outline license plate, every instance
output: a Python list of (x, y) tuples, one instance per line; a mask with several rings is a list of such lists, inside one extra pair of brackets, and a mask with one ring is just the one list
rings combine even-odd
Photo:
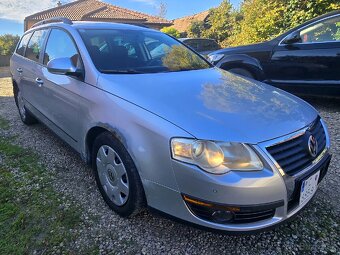
[(300, 198), (299, 205), (300, 207), (303, 206), (312, 198), (316, 191), (318, 186), (318, 182), (320, 174), (320, 171), (317, 172), (302, 182), (300, 194)]

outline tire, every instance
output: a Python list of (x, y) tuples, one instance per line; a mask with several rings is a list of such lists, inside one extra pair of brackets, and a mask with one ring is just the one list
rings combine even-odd
[(110, 133), (108, 132), (104, 132), (97, 137), (94, 143), (92, 151), (92, 165), (94, 172), (97, 185), (102, 196), (107, 205), (120, 216), (125, 217), (136, 215), (145, 207), (146, 202), (144, 191), (141, 180), (136, 167), (131, 157), (121, 142)]
[(243, 68), (232, 68), (228, 70), (226, 71), (228, 71), (237, 75), (238, 75), (248, 78), (255, 79), (254, 75), (250, 72), (247, 70)]
[(27, 108), (26, 108), (22, 94), (20, 90), (17, 90), (15, 94), (15, 100), (19, 113), (21, 119), (24, 124), (28, 125), (32, 125), (38, 122), (37, 121), (37, 120)]

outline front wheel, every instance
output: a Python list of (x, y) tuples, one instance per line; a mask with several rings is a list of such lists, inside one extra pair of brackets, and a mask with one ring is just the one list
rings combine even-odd
[(137, 214), (144, 207), (145, 201), (144, 191), (142, 185), (138, 172), (132, 159), (125, 148), (118, 139), (116, 139), (110, 132), (104, 132), (96, 138), (93, 148), (92, 161), (95, 177), (99, 190), (105, 201), (111, 209), (121, 216), (128, 217)]
[(15, 94), (15, 101), (19, 111), (20, 117), (23, 123), (27, 125), (31, 125), (36, 123), (37, 121), (35, 117), (28, 111), (25, 105), (24, 100), (22, 96), (22, 94), (20, 90), (18, 90)]

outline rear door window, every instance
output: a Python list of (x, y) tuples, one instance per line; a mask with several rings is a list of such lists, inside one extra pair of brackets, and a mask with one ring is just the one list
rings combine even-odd
[(32, 34), (30, 33), (26, 34), (25, 34), (22, 38), (17, 48), (16, 53), (22, 56), (24, 56), (25, 50), (27, 46), (29, 40)]
[(47, 34), (47, 30), (38, 30), (34, 32), (29, 42), (24, 56), (31, 60), (37, 62), (39, 62), (39, 59), (40, 55), (43, 45), (45, 39)]

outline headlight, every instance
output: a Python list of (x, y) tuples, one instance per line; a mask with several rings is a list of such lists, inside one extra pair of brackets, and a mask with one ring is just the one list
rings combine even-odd
[(226, 173), (232, 170), (241, 171), (254, 171), (263, 169), (263, 164), (257, 155), (250, 146), (242, 143), (226, 142), (216, 142), (201, 140), (178, 138), (173, 138), (171, 141), (171, 145), (172, 157), (177, 160), (187, 163), (196, 165), (206, 171), (211, 173), (218, 174)]
[(224, 54), (210, 54), (212, 55), (208, 55), (208, 59), (211, 63), (215, 63), (221, 60), (224, 56)]

